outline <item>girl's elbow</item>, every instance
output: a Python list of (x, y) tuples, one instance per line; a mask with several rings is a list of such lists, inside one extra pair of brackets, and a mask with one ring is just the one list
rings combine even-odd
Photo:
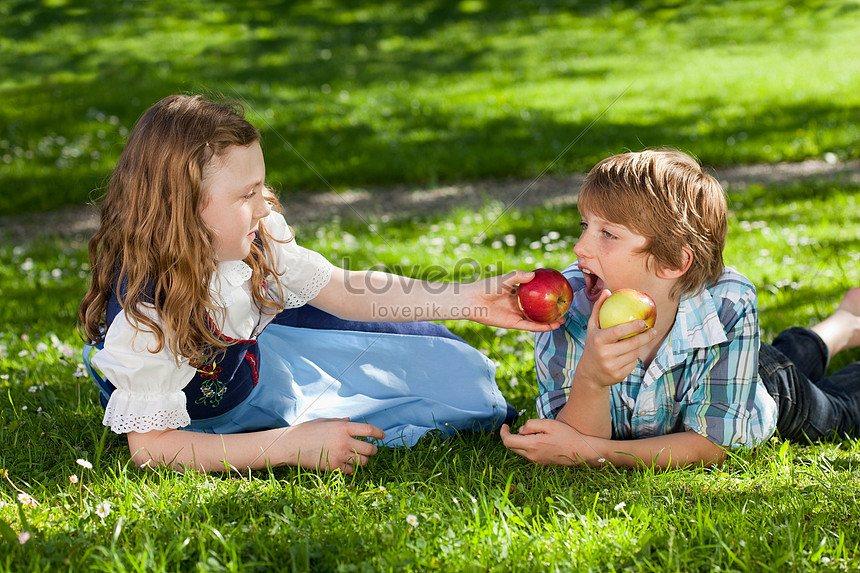
[(149, 452), (145, 447), (137, 447), (131, 444), (133, 443), (129, 439), (129, 445), (130, 457), (135, 466), (139, 468), (148, 467), (153, 468), (157, 466), (158, 464), (152, 457)]
[(153, 446), (156, 439), (165, 432), (154, 430), (146, 433), (130, 432), (127, 435), (130, 457), (135, 466), (140, 468), (145, 467), (153, 468), (162, 465), (166, 465), (163, 460), (162, 456), (157, 456), (153, 454)]

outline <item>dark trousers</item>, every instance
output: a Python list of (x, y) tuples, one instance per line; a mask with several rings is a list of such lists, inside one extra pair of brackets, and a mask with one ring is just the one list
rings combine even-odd
[(837, 437), (854, 437), (860, 434), (860, 362), (852, 363), (829, 377), (825, 377), (829, 359), (828, 349), (819, 336), (811, 330), (795, 327), (781, 333), (771, 344), (761, 343), (759, 359), (759, 376), (778, 406), (777, 430), (781, 438), (799, 442), (810, 442)]

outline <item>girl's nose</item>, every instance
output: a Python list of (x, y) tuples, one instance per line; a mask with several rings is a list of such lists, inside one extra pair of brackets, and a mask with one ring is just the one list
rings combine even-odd
[(255, 214), (258, 219), (266, 218), (271, 212), (271, 208), (268, 202), (262, 197), (262, 193), (258, 194), (259, 198)]

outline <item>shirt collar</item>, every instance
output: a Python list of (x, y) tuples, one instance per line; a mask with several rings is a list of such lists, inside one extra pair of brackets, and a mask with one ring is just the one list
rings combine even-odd
[(240, 288), (252, 277), (252, 270), (247, 264), (240, 260), (222, 262), (217, 265), (214, 277), (210, 284), (210, 292), (213, 297), (213, 301), (224, 307), (232, 306), (235, 302), (234, 289)]
[(252, 274), (252, 270), (247, 264), (240, 260), (228, 261), (220, 263), (217, 268), (217, 273), (227, 281), (227, 283), (234, 287), (240, 286), (251, 278)]
[(727, 341), (725, 330), (720, 320), (714, 299), (708, 289), (703, 289), (697, 294), (686, 296), (680, 301), (675, 323), (670, 333), (672, 348), (675, 353), (685, 353), (695, 348), (705, 348), (712, 347)]

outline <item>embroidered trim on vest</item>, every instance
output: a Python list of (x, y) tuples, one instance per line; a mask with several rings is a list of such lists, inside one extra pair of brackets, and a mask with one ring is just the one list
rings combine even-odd
[[(223, 370), (217, 364), (216, 357), (212, 356), (197, 371), (204, 380), (200, 385), (200, 390), (203, 395), (195, 401), (195, 403), (216, 408), (220, 405), (221, 400), (227, 391), (228, 382), (222, 381), (219, 376)], [(207, 311), (206, 315), (210, 328), (217, 337), (224, 341), (239, 345), (245, 344), (249, 346), (257, 343), (256, 339), (235, 339), (224, 334), (218, 329), (213, 319)], [(243, 359), (248, 363), (251, 371), (253, 386), (257, 386), (259, 379), (258, 360), (246, 347)]]

